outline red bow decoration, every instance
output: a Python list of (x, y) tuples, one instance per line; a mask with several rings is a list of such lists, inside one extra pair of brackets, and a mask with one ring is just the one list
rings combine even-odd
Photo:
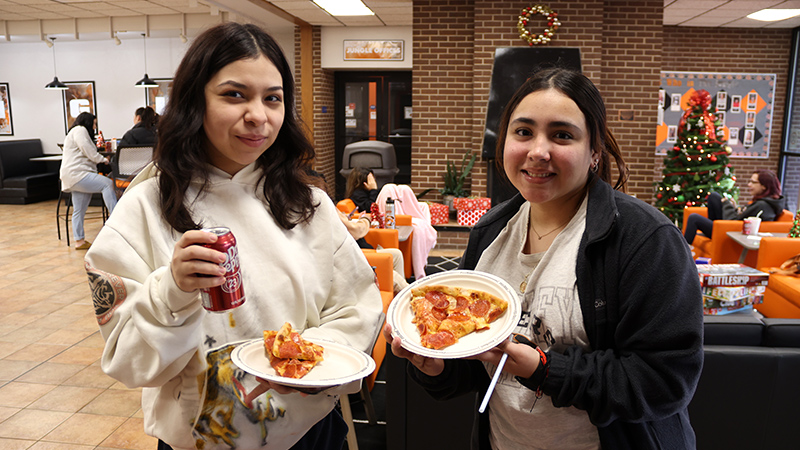
[(699, 106), (702, 110), (702, 115), (706, 130), (706, 133), (710, 142), (720, 143), (719, 142), (716, 135), (715, 125), (716, 117), (709, 112), (712, 98), (708, 91), (701, 89), (694, 92), (689, 101), (690, 107), (686, 109), (679, 123), (679, 130), (682, 131), (685, 127), (686, 119), (691, 115), (695, 107)]

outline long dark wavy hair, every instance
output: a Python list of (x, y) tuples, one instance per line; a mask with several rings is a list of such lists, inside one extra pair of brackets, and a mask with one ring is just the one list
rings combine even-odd
[(348, 177), (346, 184), (346, 189), (345, 198), (350, 198), (356, 190), (361, 189), (366, 191), (367, 189), (364, 185), (367, 181), (369, 173), (374, 175), (373, 169), (362, 167), (354, 167)]
[(617, 142), (607, 125), (606, 112), (603, 99), (596, 87), (587, 77), (576, 71), (557, 67), (539, 70), (518, 89), (505, 107), (498, 129), (498, 140), (496, 148), (496, 165), (499, 173), (505, 176), (503, 156), (510, 118), (516, 108), (527, 95), (542, 90), (555, 89), (575, 102), (585, 117), (587, 129), (590, 134), (591, 149), (600, 153), (597, 175), (600, 179), (610, 184), (612, 180), (610, 158), (614, 158), (618, 171), (618, 177), (613, 188), (625, 192), (627, 183), (628, 171)]
[(88, 112), (81, 112), (75, 119), (70, 127), (70, 130), (78, 126), (84, 127), (87, 131), (92, 139), (94, 139), (94, 121), (96, 117), (92, 114)]
[(216, 73), (227, 65), (240, 60), (257, 58), (263, 55), (275, 65), (282, 77), (285, 114), (283, 123), (275, 141), (256, 161), (257, 166), (262, 169), (263, 193), (268, 202), (270, 211), (279, 225), (288, 230), (298, 224), (311, 219), (318, 205), (314, 202), (307, 172), (316, 154), (295, 111), (295, 86), (290, 67), (277, 42), (267, 33), (256, 25), (230, 22), (212, 27), (197, 37), (187, 51), (175, 73), (171, 95), (164, 113), (158, 120), (159, 138), (153, 158), (159, 171), (160, 206), (165, 220), (179, 232), (200, 228), (201, 224), (195, 223), (186, 204), (186, 193), (192, 179), (203, 179), (201, 194), (208, 188), (208, 163), (207, 140), (203, 126), (206, 107), (205, 86)]

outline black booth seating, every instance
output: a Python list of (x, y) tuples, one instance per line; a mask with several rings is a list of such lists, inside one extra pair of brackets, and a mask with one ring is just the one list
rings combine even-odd
[(59, 174), (43, 161), (31, 161), (30, 158), (35, 157), (45, 156), (40, 139), (18, 140), (0, 141), (0, 204), (28, 204), (57, 198), (59, 191)]

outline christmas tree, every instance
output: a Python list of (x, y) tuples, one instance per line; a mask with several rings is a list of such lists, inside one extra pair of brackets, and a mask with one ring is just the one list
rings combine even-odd
[(677, 131), (677, 143), (667, 154), (664, 160), (663, 180), (657, 184), (655, 206), (677, 224), (682, 224), (684, 206), (701, 206), (705, 204), (708, 193), (714, 191), (725, 197), (738, 199), (738, 191), (729, 158), (731, 148), (723, 143), (724, 133), (720, 122), (711, 111), (712, 107), (711, 95), (706, 90), (699, 90), (692, 93), (689, 104), (680, 121)]
[(795, 238), (800, 238), (800, 210), (799, 208), (794, 218), (793, 225), (789, 233), (788, 237)]

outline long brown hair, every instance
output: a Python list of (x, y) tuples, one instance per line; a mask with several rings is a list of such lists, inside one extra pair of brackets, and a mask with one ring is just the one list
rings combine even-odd
[(274, 64), (282, 76), (285, 112), (283, 124), (273, 145), (257, 159), (256, 164), (262, 169), (263, 195), (268, 200), (270, 211), (279, 225), (286, 230), (312, 218), (318, 204), (314, 203), (307, 170), (316, 154), (294, 109), (296, 91), (290, 67), (277, 42), (267, 33), (256, 25), (229, 22), (210, 28), (197, 37), (187, 51), (174, 76), (172, 92), (164, 113), (158, 120), (159, 139), (156, 148), (154, 159), (159, 171), (160, 204), (165, 220), (179, 232), (200, 228), (201, 224), (195, 223), (186, 204), (186, 192), (193, 179), (202, 178), (201, 195), (208, 187), (208, 167), (209, 161), (203, 124), (206, 102), (204, 89), (209, 80), (222, 68), (236, 61), (264, 56)]
[(628, 171), (615, 138), (607, 125), (606, 111), (602, 97), (593, 83), (581, 73), (562, 68), (549, 68), (538, 71), (517, 90), (505, 107), (498, 129), (498, 137), (495, 162), (498, 172), (506, 176), (503, 164), (503, 157), (508, 126), (512, 114), (521, 101), (529, 94), (542, 90), (555, 89), (574, 101), (584, 115), (590, 136), (591, 149), (600, 153), (597, 175), (600, 179), (610, 184), (612, 180), (610, 158), (614, 158), (618, 171), (618, 177), (613, 188), (625, 192), (627, 183)]
[(367, 182), (368, 174), (375, 174), (372, 169), (361, 167), (354, 167), (348, 177), (346, 184), (346, 191), (345, 198), (350, 198), (355, 191), (359, 189), (366, 189), (363, 184)]

